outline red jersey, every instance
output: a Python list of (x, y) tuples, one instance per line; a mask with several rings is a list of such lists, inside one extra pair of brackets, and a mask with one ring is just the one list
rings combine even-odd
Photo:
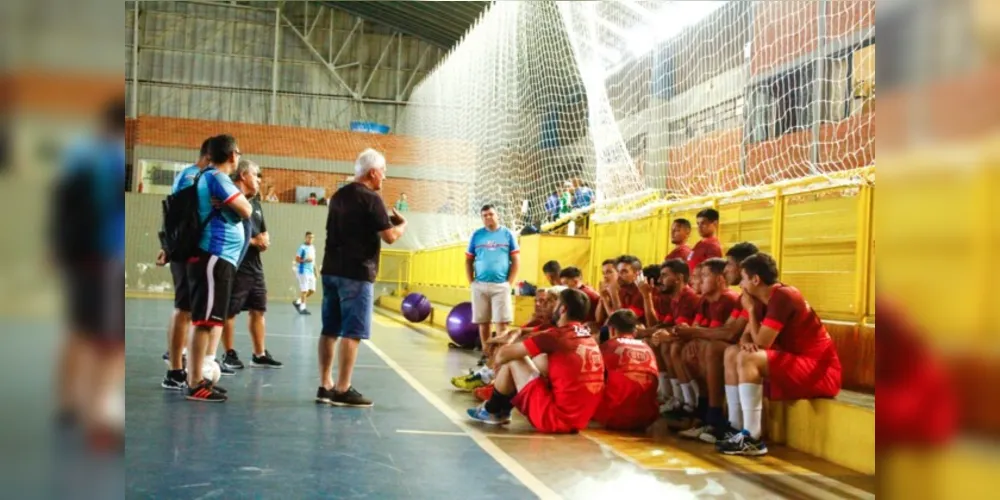
[(620, 285), (619, 290), (619, 297), (622, 308), (629, 309), (639, 317), (644, 317), (644, 299), (637, 285), (633, 283), (634, 284)]
[(539, 319), (533, 319), (525, 324), (521, 326), (522, 332), (533, 334), (549, 329), (553, 326), (550, 321)]
[(652, 292), (652, 300), (657, 323), (672, 323), (672, 298), (670, 295), (663, 293), (658, 289), (654, 288)]
[(596, 321), (596, 314), (597, 308), (600, 304), (601, 298), (599, 292), (598, 292), (588, 285), (584, 284), (577, 289), (585, 294), (586, 294), (590, 302), (590, 309), (586, 321), (590, 322), (592, 321)]
[(629, 379), (634, 381), (644, 387), (657, 383), (658, 368), (654, 353), (648, 344), (631, 336), (621, 336), (607, 341), (600, 348), (605, 367), (608, 372), (621, 372)]
[(718, 300), (712, 302), (703, 296), (698, 311), (695, 317), (693, 325), (710, 328), (715, 328), (723, 326), (728, 320), (736, 309), (740, 302), (739, 294), (731, 290), (727, 289), (723, 291)]
[(554, 406), (564, 423), (572, 427), (580, 429), (585, 428), (592, 417), (600, 401), (604, 387), (604, 364), (599, 347), (592, 337), (590, 329), (579, 323), (570, 323), (541, 333), (524, 341), (524, 345), (531, 358), (543, 353), (548, 355), (548, 375), (547, 380), (550, 385)]
[(831, 355), (836, 356), (835, 346), (819, 317), (796, 288), (779, 283), (772, 291), (761, 325), (777, 331), (778, 335), (772, 348), (779, 351), (812, 358), (823, 358)]
[(679, 259), (687, 262), (692, 252), (692, 248), (688, 247), (686, 243), (681, 244), (676, 246), (665, 258), (664, 260)]
[(693, 272), (696, 267), (703, 262), (711, 258), (722, 258), (722, 249), (719, 240), (715, 237), (701, 239), (694, 247), (688, 259), (689, 268)]
[(657, 365), (653, 351), (647, 344), (630, 336), (624, 336), (607, 341), (602, 345), (601, 350), (607, 372), (606, 384), (602, 399), (593, 419), (609, 429), (632, 430), (644, 430), (659, 418), (659, 405), (657, 399)]
[(685, 286), (677, 298), (671, 300), (670, 315), (663, 323), (674, 324), (692, 324), (697, 313), (701, 298), (691, 287)]

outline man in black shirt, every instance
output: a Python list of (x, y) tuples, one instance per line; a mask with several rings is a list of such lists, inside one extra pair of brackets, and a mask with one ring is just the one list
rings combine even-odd
[[(378, 270), (381, 241), (392, 244), (402, 236), (406, 227), (406, 220), (393, 208), (391, 218), (379, 193), (386, 175), (386, 163), (383, 155), (372, 149), (365, 149), (356, 160), (354, 182), (338, 190), (329, 201), (326, 244), (322, 270), (323, 299), (322, 308), (322, 333), (319, 343), (320, 384), (315, 401), (337, 406), (370, 407), (373, 403), (352, 387), (351, 380), (359, 343), (370, 337), (374, 300), (374, 284)], [(332, 377), (334, 351), (339, 338), (338, 377), (335, 384)]]
[(235, 185), (250, 198), (252, 213), (248, 221), (250, 226), (250, 243), (245, 256), (237, 271), (228, 308), (228, 317), (225, 322), (222, 335), (223, 344), (226, 351), (222, 363), (223, 368), (234, 369), (243, 369), (244, 365), (234, 347), (235, 316), (241, 311), (249, 311), (248, 325), (253, 346), (251, 366), (256, 367), (279, 368), (283, 365), (274, 359), (265, 347), (265, 324), (264, 315), (267, 304), (267, 293), (260, 253), (267, 250), (270, 243), (269, 237), (261, 208), (259, 196), (253, 196), (257, 191), (253, 186), (259, 183), (260, 169), (255, 163), (248, 160), (241, 160), (232, 176)]

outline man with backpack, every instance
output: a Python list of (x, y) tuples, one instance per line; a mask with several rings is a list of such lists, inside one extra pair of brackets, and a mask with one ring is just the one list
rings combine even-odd
[[(168, 351), (163, 358), (169, 368), (161, 384), (164, 389), (173, 390), (183, 390), (187, 388), (185, 367), (182, 355), (191, 323), (191, 313), (190, 296), (185, 261), (176, 257), (168, 260), (166, 245), (163, 245), (157, 257), (156, 264), (162, 266), (169, 264), (174, 286), (174, 303), (175, 307), (168, 330)], [(201, 172), (210, 165), (208, 150), (210, 139), (206, 139), (202, 144), (198, 160), (195, 164), (188, 166), (175, 177), (172, 188), (173, 194), (190, 187)]]
[(210, 165), (196, 176), (193, 185), (170, 196), (164, 202), (164, 230), (160, 237), (170, 259), (187, 261), (187, 278), (189, 285), (192, 323), (195, 327), (189, 351), (192, 355), (189, 363), (187, 399), (197, 401), (221, 402), (227, 400), (223, 390), (203, 377), (203, 365), (211, 337), (219, 337), (225, 320), (236, 271), (247, 250), (248, 237), (244, 221), (252, 215), (252, 205), (230, 178), (241, 156), (235, 139), (228, 135), (220, 135), (209, 140), (208, 149)]

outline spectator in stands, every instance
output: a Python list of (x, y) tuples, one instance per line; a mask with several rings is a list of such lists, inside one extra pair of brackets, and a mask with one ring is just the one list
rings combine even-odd
[(698, 213), (696, 219), (701, 240), (695, 246), (690, 254), (688, 260), (690, 268), (693, 271), (696, 266), (702, 262), (710, 258), (722, 257), (722, 252), (721, 245), (716, 235), (718, 230), (719, 220), (719, 212), (711, 208), (706, 208)]
[(555, 286), (560, 285), (560, 275), (561, 267), (558, 261), (552, 260), (545, 263), (542, 270), (550, 286)]
[[(819, 317), (796, 288), (778, 282), (779, 274), (775, 260), (767, 254), (759, 253), (745, 259), (741, 264), (741, 282), (743, 307), (750, 315), (747, 342), (727, 349), (726, 385), (738, 383), (739, 407), (729, 406), (733, 413), (742, 413), (742, 425), (733, 425), (743, 431), (716, 445), (724, 454), (757, 456), (766, 454), (768, 450), (762, 439), (762, 425), (761, 421), (764, 379), (768, 380), (770, 400), (786, 400), (836, 397), (841, 387), (841, 366), (835, 346)], [(758, 311), (757, 302), (764, 305), (765, 311)]]
[(640, 319), (629, 310), (620, 310), (612, 314), (608, 321), (610, 340), (601, 345), (601, 351), (606, 371), (605, 388), (601, 402), (593, 419), (608, 429), (619, 430), (644, 430), (659, 418), (657, 395), (657, 363), (653, 352), (647, 344), (633, 337)]
[(409, 212), (409, 207), (407, 195), (405, 192), (402, 192), (399, 197), (395, 203), (395, 207), (397, 211), (402, 212)]
[(600, 304), (600, 294), (590, 286), (583, 282), (582, 273), (579, 268), (571, 266), (561, 270), (559, 276), (561, 284), (571, 289), (579, 290), (586, 294), (590, 302), (590, 310), (587, 319), (587, 323), (596, 323), (597, 319), (595, 315)]
[(558, 216), (561, 217), (570, 213), (573, 209), (573, 192), (574, 190), (572, 182), (567, 180), (563, 183), (561, 195), (559, 195)]
[(266, 194), (263, 198), (263, 202), (275, 203), (280, 201), (278, 196), (276, 192), (276, 189), (274, 185), (269, 185), (267, 189)]
[(313, 206), (317, 206), (318, 205), (318, 201), (317, 194), (314, 192), (309, 194), (309, 196), (306, 202), (308, 204)]
[(492, 397), (482, 405), (468, 410), (468, 415), (474, 420), (493, 425), (509, 424), (511, 410), (516, 407), (538, 431), (545, 433), (573, 433), (586, 428), (601, 401), (604, 385), (604, 365), (599, 348), (587, 327), (581, 324), (585, 320), (589, 306), (587, 296), (580, 291), (565, 289), (559, 295), (558, 311), (560, 316), (556, 327), (520, 342), (502, 347), (496, 352), (495, 361), (498, 370)]
[(574, 178), (573, 183), (575, 189), (573, 195), (573, 208), (575, 209), (587, 207), (593, 202), (593, 190), (584, 184), (584, 182), (579, 178)]
[(692, 227), (690, 221), (683, 218), (679, 218), (674, 220), (671, 226), (671, 242), (674, 246), (673, 250), (666, 256), (665, 260), (676, 259), (680, 259), (686, 261), (691, 257), (692, 249), (686, 244), (690, 235)]
[(552, 191), (546, 200), (544, 207), (549, 222), (555, 221), (559, 215), (559, 196), (557, 191)]

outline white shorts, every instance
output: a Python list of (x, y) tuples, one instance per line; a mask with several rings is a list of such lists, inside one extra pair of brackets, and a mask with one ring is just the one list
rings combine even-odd
[(300, 292), (312, 291), (316, 291), (316, 279), (314, 274), (297, 274)]
[(507, 283), (493, 283), (473, 282), (471, 287), (472, 295), (472, 302), (473, 324), (496, 324), (503, 323), (508, 324), (513, 321), (513, 308), (511, 294), (511, 286)]

